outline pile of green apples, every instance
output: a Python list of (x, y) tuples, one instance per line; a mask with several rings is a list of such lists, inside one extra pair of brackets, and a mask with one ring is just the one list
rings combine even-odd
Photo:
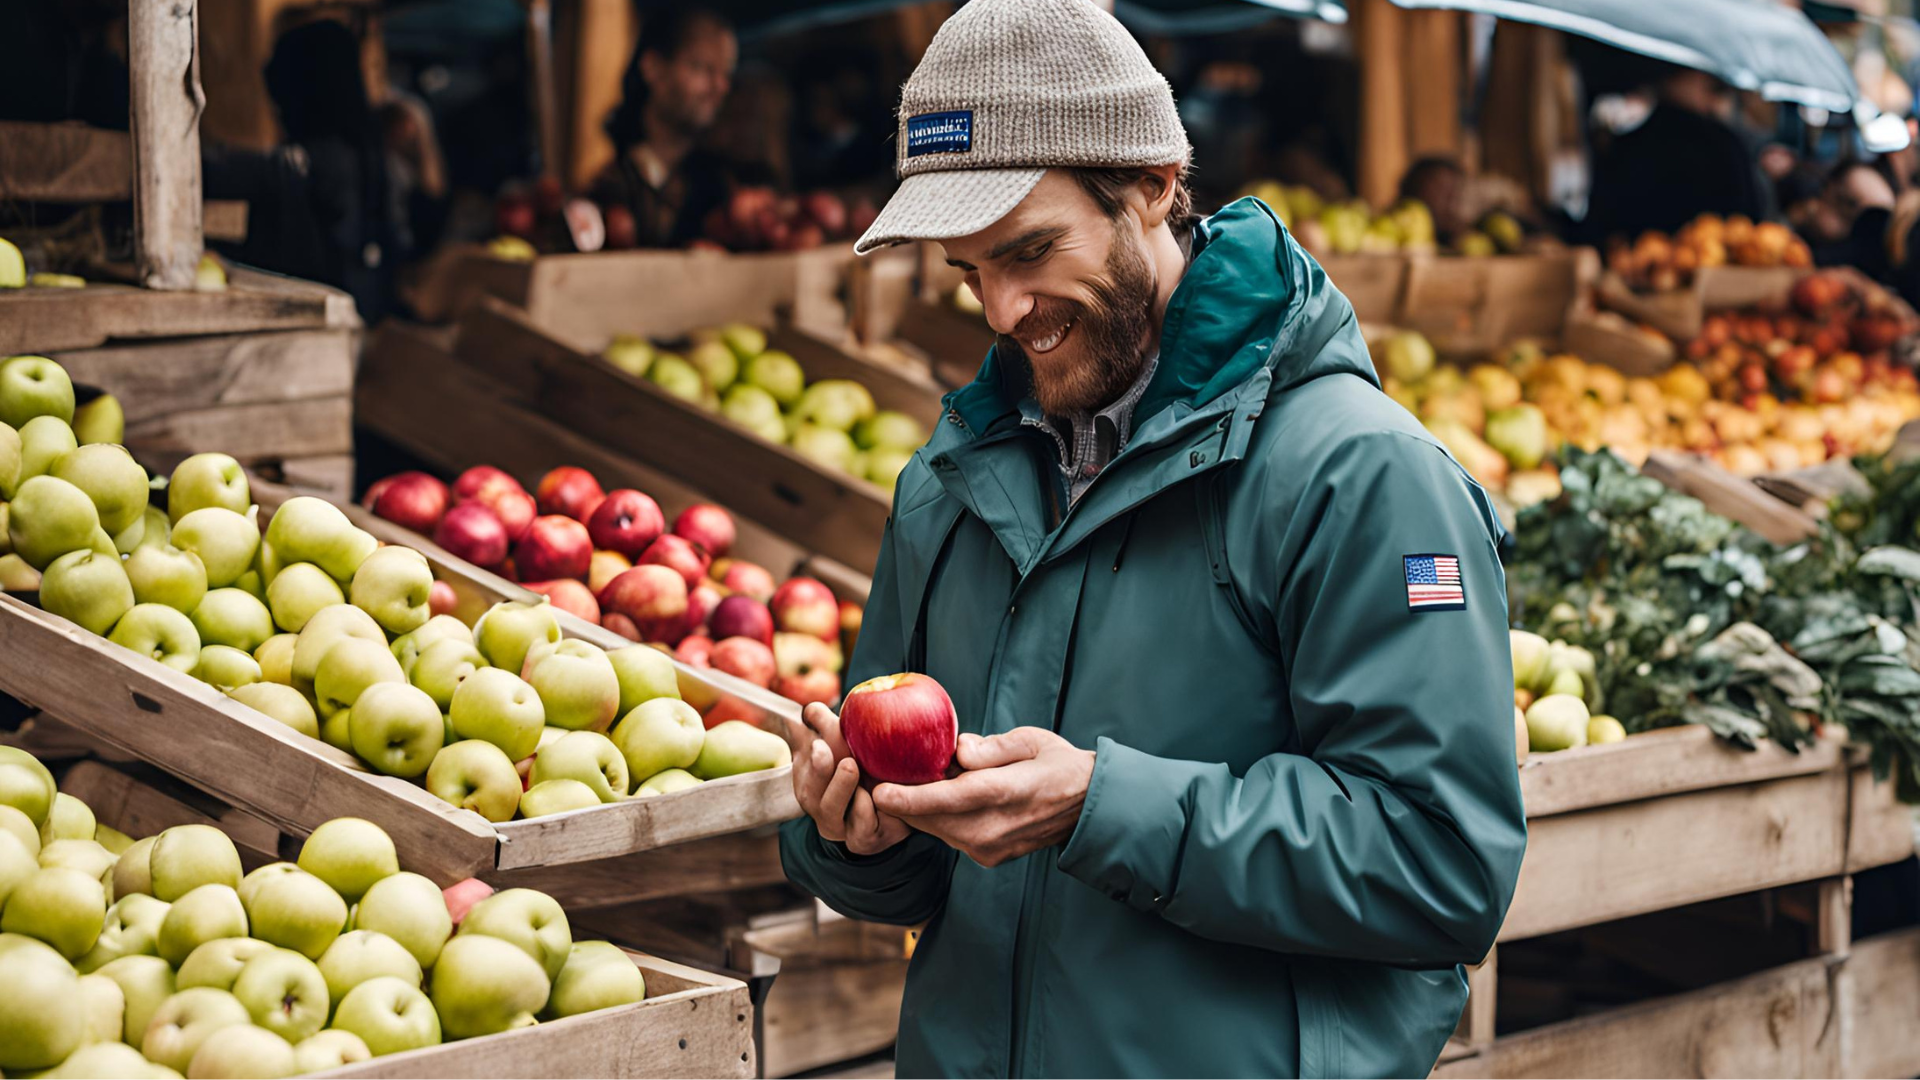
[(1621, 741), (1627, 734), (1618, 718), (1594, 711), (1601, 703), (1595, 658), (1588, 650), (1522, 630), (1510, 630), (1510, 648), (1514, 678), (1516, 739), (1523, 758), (1526, 751), (1549, 752)]
[(680, 699), (673, 662), (657, 650), (640, 645), (609, 652), (581, 641), (562, 641), (558, 618), (548, 601), (498, 603), (471, 629), (454, 616), (432, 613), (433, 573), (423, 554), (401, 545), (383, 545), (326, 500), (302, 495), (285, 501), (261, 530), (245, 472), (233, 458), (217, 453), (194, 454), (177, 466), (165, 488), (165, 508), (150, 504), (148, 474), (119, 444), (77, 441), (71, 383), (60, 366), (41, 357), (14, 357), (0, 364), (0, 490), (11, 559), (38, 578), (9, 587), (35, 587), (45, 610), (205, 683), (296, 730), (349, 752), (382, 774), (421, 781), (433, 795), (497, 822), (680, 790), (707, 780), (786, 764), (786, 741), (743, 720), (706, 728), (698, 711)]
[(0, 1070), (53, 1077), (284, 1077), (641, 1001), (646, 994), (643, 974), (620, 948), (603, 941), (574, 941), (564, 910), (548, 895), (524, 887), (497, 892), (473, 879), (443, 890), (429, 879), (400, 869), (392, 840), (375, 824), (355, 817), (330, 820), (308, 837), (295, 863), (273, 862), (243, 875), (240, 857), (228, 835), (209, 825), (180, 825), (138, 841), (98, 822), (83, 801), (60, 791), (43, 765), (21, 750), (0, 747), (0, 988)]
[(692, 332), (682, 356), (634, 335), (617, 335), (601, 354), (612, 365), (635, 376), (647, 378), (672, 395), (719, 414), (771, 442), (783, 444), (824, 468), (870, 481), (890, 491), (911, 455), (927, 440), (927, 433), (915, 418), (896, 411), (878, 409), (869, 390), (857, 380), (827, 379), (809, 383), (802, 365), (788, 352), (768, 348), (764, 330), (741, 323)]

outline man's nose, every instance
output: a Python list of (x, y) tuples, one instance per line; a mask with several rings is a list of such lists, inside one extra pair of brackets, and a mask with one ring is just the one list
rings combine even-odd
[(998, 334), (1010, 335), (1035, 306), (1031, 292), (1012, 283), (981, 276), (979, 288), (980, 297), (989, 326)]

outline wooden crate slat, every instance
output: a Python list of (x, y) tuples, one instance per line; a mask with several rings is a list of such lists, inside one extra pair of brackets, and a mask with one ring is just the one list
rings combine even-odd
[(800, 811), (792, 789), (791, 769), (786, 767), (710, 781), (687, 791), (623, 801), (614, 805), (508, 822), (497, 826), (501, 845), (496, 865), (502, 870), (593, 860), (741, 831), (771, 821), (797, 817)]
[(1656, 449), (1650, 453), (1642, 468), (1643, 474), (1653, 477), (1674, 490), (1698, 499), (1710, 510), (1734, 520), (1775, 544), (1790, 545), (1812, 538), (1818, 531), (1818, 523), (1812, 516), (1769, 495), (1753, 482), (1735, 476), (1699, 455), (1685, 452)]
[(1684, 726), (1641, 733), (1616, 743), (1530, 756), (1520, 769), (1523, 798), (1529, 819), (1683, 792), (1824, 771), (1835, 767), (1843, 753), (1839, 745), (1825, 740), (1794, 754), (1770, 743), (1750, 752), (1727, 745), (1702, 726)]
[(76, 762), (59, 780), (59, 790), (86, 803), (98, 820), (135, 838), (149, 837), (175, 825), (200, 824), (215, 826), (230, 837), (251, 865), (278, 860), (280, 833), (274, 826), (244, 811), (212, 799), (201, 799), (198, 807), (116, 768), (93, 761)]
[(521, 886), (541, 889), (558, 898), (569, 909), (593, 909), (691, 894), (706, 894), (785, 883), (786, 879), (779, 855), (777, 834), (771, 829), (759, 829), (587, 863), (570, 863), (486, 873), (485, 879), (500, 889)]
[(896, 327), (897, 339), (929, 357), (935, 382), (946, 387), (958, 387), (972, 381), (995, 340), (995, 335), (982, 317), (958, 312), (943, 301), (938, 303), (915, 300), (909, 302)]
[(173, 413), (215, 406), (342, 397), (353, 392), (354, 359), (350, 332), (341, 328), (244, 334), (226, 334), (155, 341), (125, 342), (103, 347), (54, 351), (50, 356), (63, 365), (75, 382), (105, 389), (120, 398), (129, 426)]
[(164, 463), (212, 448), (220, 448), (244, 464), (288, 458), (352, 454), (353, 397), (346, 395), (297, 401), (267, 401), (184, 410), (127, 423), (126, 440), (135, 453)]
[(303, 283), (282, 290), (236, 285), (223, 292), (161, 292), (123, 285), (91, 283), (84, 289), (30, 288), (0, 292), (0, 354), (35, 353), (95, 347), (113, 339), (171, 337), (325, 327), (338, 318), (339, 300), (330, 291)]
[(1899, 802), (1894, 796), (1891, 782), (1875, 781), (1869, 768), (1855, 767), (1851, 774), (1846, 872), (1851, 873), (1904, 860), (1915, 852), (1915, 826), (1914, 807)]
[(1920, 1016), (1920, 928), (1910, 928), (1856, 942), (1840, 974), (1843, 1045), (1839, 1075), (1859, 1078), (1920, 1075), (1920, 1034), (1915, 1018)]

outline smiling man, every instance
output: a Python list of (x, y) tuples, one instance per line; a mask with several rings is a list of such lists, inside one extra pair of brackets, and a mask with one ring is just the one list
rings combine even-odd
[(1350, 306), (1262, 204), (1248, 199), (1196, 221), (1185, 186), (1189, 148), (1167, 84), (1119, 24), (1086, 0), (972, 0), (944, 25), (901, 95), (900, 187), (858, 248), (935, 239), (981, 300), (998, 339), (973, 383), (948, 397), (945, 421), (901, 475), (851, 674), (930, 673), (951, 693), (963, 730), (952, 777), (917, 787), (863, 784), (832, 712), (816, 704), (788, 728), (801, 818), (782, 829), (782, 856), (790, 878), (850, 917), (927, 926), (909, 972), (897, 1056), (900, 1076), (1425, 1075), (1457, 1021), (1466, 996), (1463, 967), (1486, 955), (1511, 897), (1526, 837), (1514, 755), (1500, 526), (1484, 494), (1421, 426), (1380, 391)]

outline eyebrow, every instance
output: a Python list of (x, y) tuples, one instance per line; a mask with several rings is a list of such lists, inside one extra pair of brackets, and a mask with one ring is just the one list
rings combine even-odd
[[(1006, 255), (1038, 242), (1055, 238), (1066, 231), (1066, 226), (1046, 226), (1033, 229), (995, 246), (987, 255), (989, 261), (1000, 259)], [(946, 264), (964, 269), (970, 269), (972, 265), (960, 260), (949, 258)]]

